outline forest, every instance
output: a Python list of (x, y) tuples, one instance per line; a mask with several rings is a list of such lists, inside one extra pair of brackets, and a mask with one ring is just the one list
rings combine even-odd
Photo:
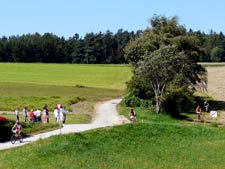
[[(77, 33), (67, 39), (58, 36), (52, 33), (46, 33), (42, 35), (38, 33), (30, 34), (18, 35), (14, 35), (7, 37), (3, 35), (0, 39), (0, 62), (18, 62), (31, 63), (35, 62), (48, 63), (74, 63), (97, 64), (121, 64), (128, 63), (125, 58), (124, 53), (124, 48), (130, 41), (134, 40), (139, 37), (142, 36), (143, 30), (133, 31), (130, 32), (122, 29), (119, 29), (115, 34), (108, 30), (104, 33), (101, 32), (97, 33), (87, 33), (83, 38)], [(211, 30), (208, 34), (200, 31), (193, 31), (191, 28), (189, 31), (185, 30), (185, 34), (188, 36), (194, 36), (197, 38), (198, 42), (197, 42), (201, 50), (200, 54), (198, 58), (198, 62), (225, 62), (225, 35), (221, 32), (217, 33)]]

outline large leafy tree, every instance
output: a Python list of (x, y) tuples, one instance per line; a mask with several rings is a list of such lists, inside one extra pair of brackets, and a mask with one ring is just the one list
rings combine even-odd
[(162, 46), (157, 50), (153, 52), (145, 55), (143, 61), (140, 61), (138, 65), (137, 69), (135, 69), (135, 76), (139, 76), (142, 83), (146, 82), (150, 85), (153, 90), (155, 96), (156, 106), (156, 112), (158, 113), (160, 110), (161, 104), (165, 96), (165, 91), (168, 84), (174, 80), (179, 76), (179, 78), (186, 79), (183, 77), (185, 73), (189, 68), (189, 64), (187, 59), (184, 53), (182, 52), (178, 52), (178, 50), (176, 46)]
[[(145, 30), (142, 35), (133, 41), (128, 44), (125, 49), (125, 56), (128, 61), (134, 66), (134, 76), (129, 83), (129, 90), (135, 95), (140, 97), (144, 96), (147, 98), (151, 98), (153, 92), (155, 97), (157, 112), (160, 110), (161, 102), (164, 95), (165, 90), (167, 90), (168, 84), (172, 83), (172, 81), (176, 80), (176, 84), (179, 88), (185, 85), (194, 88), (200, 84), (205, 84), (205, 69), (197, 64), (198, 58), (201, 53), (201, 49), (198, 41), (195, 37), (187, 34), (186, 29), (182, 26), (178, 24), (177, 16), (170, 19), (163, 16), (154, 16), (150, 21), (152, 27)], [(150, 93), (143, 95), (143, 93)], [(179, 78), (177, 78), (179, 73)]]

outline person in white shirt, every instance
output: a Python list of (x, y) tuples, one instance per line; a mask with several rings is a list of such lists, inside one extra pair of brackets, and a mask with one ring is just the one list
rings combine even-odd
[(55, 123), (58, 123), (59, 121), (59, 109), (56, 107), (55, 106), (54, 113), (55, 119)]
[(38, 108), (34, 113), (36, 118), (36, 122), (41, 122), (41, 112)]

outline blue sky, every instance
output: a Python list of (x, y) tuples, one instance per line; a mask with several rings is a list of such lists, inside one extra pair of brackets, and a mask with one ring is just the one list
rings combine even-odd
[(20, 35), (30, 33), (32, 34), (36, 32), (42, 34), (46, 32), (54, 33), (59, 36), (63, 36), (66, 38), (71, 37), (76, 33), (83, 36), (87, 33), (93, 32), (96, 33), (100, 31), (103, 32), (109, 30), (114, 33), (121, 28), (130, 31), (135, 31), (139, 29), (144, 29), (150, 26), (148, 21), (154, 14), (161, 15), (168, 17), (178, 16), (179, 20), (179, 24), (184, 25), (187, 29), (191, 28), (196, 31), (199, 30), (203, 31), (207, 34), (212, 28), (216, 33), (221, 31), (225, 34), (225, 0), (144, 0), (0, 0), (0, 4), (1, 8), (0, 13), (0, 36)]

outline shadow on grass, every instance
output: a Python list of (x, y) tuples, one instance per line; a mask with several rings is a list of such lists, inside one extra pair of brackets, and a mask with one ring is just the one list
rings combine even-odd
[(222, 100), (216, 101), (217, 100), (212, 100), (210, 101), (209, 102), (209, 111), (212, 110), (220, 110), (225, 111), (225, 101), (220, 101)]
[[(204, 105), (204, 101), (208, 100), (206, 101), (209, 103), (209, 107), (208, 111), (213, 110), (218, 110), (216, 111), (220, 110), (224, 111), (225, 109), (225, 101), (219, 100), (213, 100), (213, 98), (209, 97), (196, 97), (197, 101), (197, 103), (202, 109), (202, 111), (206, 111)], [(195, 111), (192, 112), (195, 113)]]
[(182, 120), (188, 120), (190, 118), (186, 115), (182, 114), (177, 114), (175, 115), (171, 114), (171, 117), (175, 119)]
[[(202, 108), (202, 112), (209, 113), (211, 111), (225, 111), (225, 101), (217, 100), (209, 100), (201, 98), (201, 100), (198, 100), (198, 105)], [(195, 108), (196, 107), (193, 107), (193, 111), (191, 111), (186, 114), (182, 114), (182, 113), (176, 116), (172, 116), (173, 118), (181, 120), (194, 121), (198, 122), (211, 123), (211, 121), (198, 120), (189, 116), (189, 115), (196, 115)], [(209, 104), (208, 110), (207, 112), (204, 106), (204, 101), (207, 100)], [(195, 117), (197, 116), (193, 116)]]

